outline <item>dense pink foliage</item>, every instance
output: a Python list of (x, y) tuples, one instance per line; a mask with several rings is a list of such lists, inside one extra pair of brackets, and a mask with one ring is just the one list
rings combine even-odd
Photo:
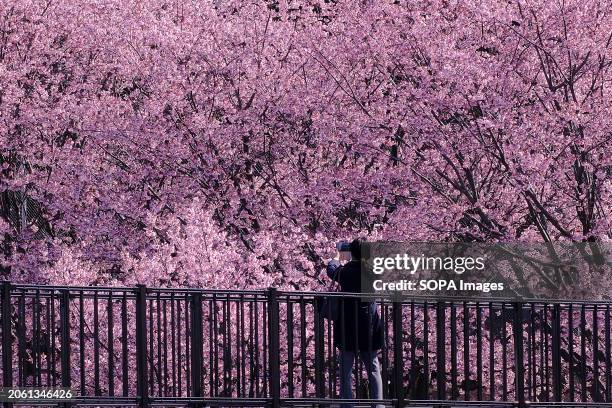
[[(1, 0), (0, 5), (0, 194), (2, 198), (0, 276), (23, 282), (50, 282), (74, 285), (136, 283), (165, 286), (310, 288), (336, 240), (362, 234), (374, 239), (492, 241), (612, 240), (612, 148), (610, 91), (612, 8), (608, 2), (586, 1), (393, 1), (212, 1), (186, 2), (158, 0)], [(312, 367), (312, 329), (308, 327), (309, 371)], [(91, 303), (83, 305), (87, 322), (92, 319)], [(426, 331), (419, 322), (417, 337)]]
[[(612, 189), (610, 86), (611, 5), (596, 1), (532, 2), (419, 1), (415, 2), (236, 1), (172, 2), (161, 0), (133, 1), (21, 1), (0, 3), (0, 190), (16, 193), (18, 216), (2, 220), (4, 274), (21, 281), (51, 281), (81, 284), (117, 282), (225, 287), (281, 285), (304, 288), (312, 284), (336, 239), (360, 234), (375, 238), (507, 241), (518, 240), (610, 240)], [(48, 225), (28, 213), (23, 203), (39, 203)]]

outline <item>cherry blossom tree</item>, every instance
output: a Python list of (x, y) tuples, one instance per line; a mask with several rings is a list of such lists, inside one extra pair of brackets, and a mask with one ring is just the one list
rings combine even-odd
[(612, 44), (610, 6), (605, 2), (568, 0), (551, 2), (401, 1), (344, 2), (331, 0), (177, 2), (166, 0), (47, 1), (0, 2), (0, 276), (16, 282), (88, 284), (134, 284), (228, 288), (276, 286), (286, 289), (318, 288), (320, 271), (336, 240), (361, 235), (376, 239), (500, 242), (611, 241), (612, 183), (610, 81)]
[(202, 212), (232, 248), (245, 257), (245, 272), (270, 275), (276, 283), (299, 283), (303, 273), (314, 277), (335, 238), (363, 234), (376, 238), (496, 241), (610, 240), (610, 118), (607, 77), (610, 69), (610, 10), (605, 5), (588, 2), (479, 4), (468, 2), (380, 2), (355, 5), (344, 2), (222, 2), (184, 5), (165, 1), (88, 3), (22, 1), (1, 6), (2, 164), (4, 274), (36, 281), (42, 268), (53, 267), (64, 252), (98, 267), (90, 280), (109, 279), (114, 270), (127, 277), (130, 260), (165, 245), (186, 251), (168, 232), (198, 222), (189, 211)]

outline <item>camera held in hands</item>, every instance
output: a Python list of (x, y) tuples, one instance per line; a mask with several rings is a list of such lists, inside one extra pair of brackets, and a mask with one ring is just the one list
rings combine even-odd
[(349, 248), (350, 243), (347, 241), (343, 240), (336, 243), (336, 247), (337, 251), (342, 252), (346, 252), (350, 251), (350, 246)]

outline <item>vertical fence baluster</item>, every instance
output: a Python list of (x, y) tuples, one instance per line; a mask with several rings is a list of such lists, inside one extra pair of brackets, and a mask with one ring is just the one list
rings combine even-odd
[(259, 308), (259, 298), (255, 294), (254, 301), (254, 315), (252, 320), (254, 321), (254, 339), (255, 361), (254, 365), (255, 377), (255, 398), (260, 396), (259, 388), (260, 378), (259, 374), (260, 372), (259, 347), (259, 329), (260, 315), (258, 310)]
[(525, 406), (524, 377), (524, 367), (523, 344), (523, 311), (522, 304), (517, 301), (514, 305), (514, 316), (513, 333), (515, 345), (515, 386), (517, 398), (520, 408)]
[(561, 360), (561, 326), (560, 321), (561, 317), (560, 304), (554, 304), (552, 312), (552, 345), (553, 385), (554, 401), (559, 402), (561, 401), (562, 393), (562, 383)]
[(68, 290), (62, 290), (60, 300), (60, 308), (61, 352), (60, 360), (61, 370), (61, 382), (63, 388), (71, 388), (70, 357), (71, 352), (70, 323), (69, 305), (70, 299), (70, 295)]
[[(333, 366), (335, 362), (332, 355), (333, 346), (332, 341), (332, 323), (330, 318), (325, 321), (327, 329), (326, 333), (328, 334), (323, 337), (327, 340), (327, 354), (326, 358), (327, 362), (328, 386), (329, 393), (328, 398), (333, 398), (335, 389), (333, 384), (333, 380), (334, 374)], [(331, 305), (328, 306), (331, 307)]]
[(124, 291), (121, 297), (121, 372), (122, 388), (123, 396), (127, 397), (129, 392), (128, 371), (128, 364), (129, 366), (128, 357), (128, 342), (127, 335), (128, 337), (127, 316), (127, 293)]
[(168, 339), (168, 328), (167, 305), (167, 299), (164, 299), (162, 304), (163, 322), (163, 371), (163, 395), (168, 396), (169, 383), (168, 366), (168, 346), (169, 348)]
[[(195, 398), (199, 398), (203, 397), (202, 390), (202, 360), (203, 356), (202, 343), (203, 336), (202, 321), (202, 298), (201, 293), (195, 293), (191, 295), (191, 363), (192, 367), (191, 371), (192, 379), (192, 391), (191, 396)], [(197, 403), (190, 406), (195, 408), (203, 406), (201, 404)]]
[(79, 292), (79, 356), (80, 378), (80, 395), (85, 397), (86, 393), (86, 387), (85, 364), (85, 337), (84, 330), (85, 326), (84, 307), (84, 293), (82, 289)]
[(269, 316), (267, 310), (267, 300), (262, 305), (262, 314), (263, 312), (262, 327), (262, 367), (264, 367), (263, 374), (263, 383), (264, 381), (263, 394), (265, 398), (269, 397), (270, 387), (269, 388), (270, 382), (268, 378), (270, 374), (269, 370), (266, 370), (265, 367), (269, 367), (269, 359), (268, 353), (269, 347), (268, 338), (270, 333), (269, 330), (270, 326), (268, 320)]
[(470, 367), (469, 344), (469, 311), (467, 302), (463, 301), (463, 340), (464, 374), (464, 398), (467, 402), (470, 398), (469, 394), (470, 388)]
[(527, 382), (529, 386), (529, 397), (532, 401), (536, 392), (537, 377), (536, 368), (536, 330), (535, 319), (536, 317), (535, 304), (532, 303), (530, 308), (528, 324), (527, 351)]
[(605, 377), (606, 389), (606, 402), (612, 402), (612, 375), (611, 336), (611, 327), (610, 320), (612, 316), (610, 314), (610, 305), (606, 305), (605, 322), (605, 365), (606, 373)]
[(580, 338), (581, 346), (581, 352), (580, 356), (581, 360), (581, 368), (580, 372), (581, 380), (581, 401), (586, 403), (587, 397), (587, 369), (586, 358), (587, 360), (586, 351), (586, 306), (582, 303), (581, 308)]
[[(13, 383), (12, 375), (13, 367), (12, 337), (11, 298), (11, 282), (4, 282), (2, 286), (2, 302), (1, 306), (2, 328), (2, 357), (3, 379), (3, 387), (12, 387)], [(7, 402), (3, 406), (5, 408), (9, 408), (13, 405)]]
[(288, 295), (286, 303), (287, 311), (287, 362), (288, 384), (288, 394), (290, 398), (294, 398), (294, 360), (293, 349), (294, 345), (293, 320), (293, 303)]
[(574, 385), (574, 338), (573, 315), (573, 305), (569, 303), (568, 316), (568, 342), (569, 364), (569, 397), (571, 402), (573, 402), (575, 398)]
[(394, 385), (393, 389), (395, 394), (393, 397), (397, 400), (396, 408), (402, 408), (404, 405), (404, 387), (403, 380), (404, 372), (403, 349), (403, 328), (402, 303), (397, 301), (393, 302), (393, 334), (394, 356), (393, 354), (394, 362), (393, 361), (394, 369)]
[[(214, 396), (218, 396), (220, 383), (219, 376), (219, 342), (215, 340), (213, 351), (213, 373), (215, 378), (214, 383)], [(218, 331), (219, 329), (218, 310), (216, 294), (213, 294), (212, 301), (213, 325), (213, 338), (217, 340), (219, 337)]]
[[(190, 307), (190, 301), (189, 296), (185, 293), (184, 300), (184, 304), (185, 326), (185, 361), (186, 371), (185, 375), (186, 383), (186, 387), (185, 392), (187, 396), (190, 396), (191, 388), (191, 376), (190, 349), (190, 340), (191, 336), (190, 323), (190, 315), (189, 311)], [(211, 390), (211, 396), (216, 395)], [(217, 343), (215, 340), (215, 344)]]
[(445, 353), (446, 349), (445, 332), (446, 332), (445, 321), (445, 303), (442, 301), (438, 301), (436, 307), (436, 341), (437, 345), (436, 356), (436, 360), (437, 366), (436, 370), (437, 396), (438, 400), (444, 400), (446, 397), (446, 357)]
[(33, 359), (35, 374), (34, 378), (36, 379), (34, 383), (35, 386), (40, 387), (42, 386), (42, 377), (41, 348), (40, 340), (41, 326), (40, 297), (40, 289), (36, 289), (35, 296), (33, 300), (34, 304), (33, 311)]
[[(543, 369), (542, 364), (538, 364), (538, 351), (541, 346), (542, 342), (538, 340), (537, 324), (536, 324), (538, 316), (535, 303), (531, 303), (529, 317), (527, 324), (528, 328), (527, 349), (527, 365), (526, 369), (528, 392), (528, 396), (525, 397), (531, 401), (538, 401), (538, 383), (541, 389), (542, 381), (538, 382), (538, 375), (540, 375), (540, 380), (541, 380), (541, 372)], [(532, 337), (528, 337), (530, 333)]]
[(548, 329), (548, 305), (544, 303), (542, 313), (541, 326), (543, 341), (543, 369), (544, 381), (543, 385), (544, 389), (544, 400), (548, 403), (550, 399), (549, 395), (550, 393), (549, 366), (549, 352)]
[(154, 330), (155, 326), (154, 315), (155, 317), (153, 306), (154, 302), (152, 298), (148, 300), (148, 343), (148, 354), (147, 361), (149, 368), (148, 373), (149, 391), (148, 389), (149, 395), (153, 396), (155, 392), (154, 390), (156, 381), (155, 380), (154, 346), (155, 338), (155, 334)]
[[(354, 344), (355, 350), (360, 350), (359, 337), (359, 322), (358, 313), (359, 307), (358, 302), (352, 300), (350, 303), (352, 311), (353, 319), (353, 323), (352, 328), (353, 332), (351, 336), (348, 336), (347, 340), (348, 344)], [(359, 393), (360, 389), (362, 369), (361, 362), (356, 351), (355, 356), (354, 365), (355, 389), (354, 398), (361, 398)], [(316, 362), (316, 347), (315, 349), (315, 382), (316, 380), (317, 365)]]
[(240, 330), (241, 334), (239, 338), (240, 343), (241, 363), (241, 380), (242, 397), (247, 397), (246, 388), (247, 390), (246, 381), (247, 377), (246, 372), (246, 365), (247, 367), (246, 358), (245, 346), (246, 341), (245, 312), (245, 301), (244, 296), (241, 295), (240, 304), (240, 312), (241, 316), (240, 325)]
[(313, 300), (314, 326), (314, 346), (315, 352), (314, 359), (315, 381), (315, 392), (317, 398), (322, 398), (325, 396), (324, 373), (324, 347), (325, 349), (324, 340), (324, 323), (323, 319), (318, 311), (320, 302), (321, 299), (316, 295)]
[(506, 304), (507, 303), (503, 302), (501, 311), (502, 319), (502, 375), (502, 401), (508, 401), (507, 376), (507, 336), (507, 321)]
[(214, 356), (214, 350), (213, 343), (216, 343), (216, 337), (214, 337), (214, 329), (213, 325), (214, 321), (213, 315), (214, 311), (214, 307), (212, 299), (208, 301), (209, 307), (208, 329), (209, 347), (209, 369), (210, 373), (209, 378), (209, 395), (212, 396), (216, 395), (215, 392), (214, 366), (216, 360)]
[(451, 302), (450, 305), (450, 337), (451, 341), (450, 345), (451, 349), (451, 399), (455, 400), (459, 398), (458, 386), (457, 375), (458, 377), (457, 356), (457, 312), (455, 303)]
[(269, 386), (271, 402), (271, 408), (280, 408), (280, 364), (279, 355), (280, 351), (279, 332), (279, 311), (278, 294), (276, 288), (269, 288), (267, 293), (268, 297), (267, 307), (268, 313), (269, 353), (268, 361), (269, 365), (269, 374), (268, 378), (270, 382)]
[(114, 322), (113, 299), (113, 295), (112, 291), (109, 291), (107, 307), (107, 330), (108, 372), (108, 396), (114, 396), (115, 390), (115, 372), (114, 363)]
[(423, 322), (424, 326), (423, 335), (423, 366), (424, 364), (423, 373), (423, 390), (425, 394), (425, 399), (430, 399), (429, 388), (430, 381), (429, 360), (429, 308), (426, 300), (423, 304)]
[(47, 381), (47, 386), (55, 387), (57, 384), (55, 375), (56, 371), (55, 352), (56, 346), (55, 337), (55, 295), (54, 291), (51, 291), (50, 296), (47, 300), (47, 340), (47, 368), (48, 372)]
[[(156, 316), (155, 320), (156, 336), (156, 357), (157, 355), (156, 364), (155, 375), (154, 377), (157, 383), (157, 396), (163, 396), (162, 382), (162, 343), (161, 312), (162, 314), (161, 305), (161, 294), (162, 293), (158, 292), (156, 297), (155, 306), (155, 310)], [(152, 358), (152, 362), (154, 361)]]
[(482, 315), (481, 304), (478, 302), (476, 302), (476, 341), (477, 353), (476, 360), (477, 382), (477, 400), (482, 401), (483, 399), (483, 371), (482, 367), (483, 363), (482, 358)]
[(122, 392), (123, 396), (127, 397), (129, 393), (128, 370), (129, 366), (128, 357), (128, 329), (127, 306), (127, 293), (124, 291), (122, 295), (121, 302), (121, 328), (122, 358)]
[(93, 306), (93, 327), (94, 325), (93, 333), (94, 357), (93, 355), (94, 363), (94, 394), (97, 396), (101, 395), (100, 384), (100, 350), (99, 327), (99, 312), (98, 295), (98, 291), (94, 291)]
[(142, 408), (149, 406), (148, 393), (147, 356), (147, 303), (146, 305), (147, 288), (143, 285), (139, 285), (136, 290), (136, 354), (137, 376), (137, 394), (139, 398), (139, 406)]
[(224, 324), (225, 328), (224, 333), (224, 338), (225, 338), (223, 351), (224, 357), (224, 373), (226, 373), (223, 378), (227, 377), (226, 383), (224, 382), (224, 389), (226, 398), (232, 396), (232, 377), (231, 379), (232, 371), (232, 339), (231, 326), (232, 326), (230, 318), (231, 314), (231, 303), (230, 296), (228, 293), (226, 296), (224, 312)]
[(593, 393), (592, 398), (594, 402), (601, 402), (599, 386), (599, 350), (598, 327), (598, 308), (595, 303), (593, 311), (593, 328), (592, 332), (593, 334), (592, 345), (593, 367)]
[(24, 368), (26, 351), (25, 349), (26, 323), (25, 300), (25, 296), (22, 290), (18, 299), (18, 321), (17, 334), (18, 338), (17, 340), (18, 346), (17, 350), (18, 370), (18, 386), (25, 386), (25, 372)]
[(243, 335), (241, 326), (241, 322), (244, 322), (244, 317), (242, 313), (243, 296), (241, 293), (235, 303), (237, 320), (236, 321), (236, 336), (235, 334), (236, 342), (236, 371), (236, 396), (241, 398), (243, 391), (243, 379), (242, 372), (243, 362), (241, 350), (241, 340)]
[(228, 384), (228, 366), (226, 360), (229, 338), (228, 340), (227, 332), (229, 324), (227, 319), (228, 315), (228, 299), (224, 300), (221, 300), (222, 319), (221, 328), (221, 342), (222, 346), (221, 348), (222, 356), (221, 360), (223, 365), (223, 388), (222, 396), (227, 396)]
[(301, 389), (303, 398), (307, 396), (307, 391), (306, 384), (307, 376), (306, 343), (306, 310), (304, 298), (303, 296), (300, 296), (299, 304), (300, 314), (300, 346), (301, 368)]
[[(383, 387), (383, 398), (390, 398), (390, 391), (389, 387), (390, 383), (389, 374), (389, 349), (386, 341), (383, 342), (381, 352), (382, 356), (381, 363)], [(380, 302), (380, 310), (381, 312), (380, 317), (383, 329), (383, 339), (390, 339), (389, 328), (389, 306), (383, 298)], [(336, 350), (334, 347), (334, 361), (336, 361)], [(332, 376), (335, 380), (336, 375)], [(334, 391), (336, 388), (334, 384)]]
[[(177, 367), (176, 350), (176, 335), (177, 321), (175, 311), (175, 293), (173, 291), (170, 298), (170, 313), (171, 346), (171, 367), (172, 381), (171, 394), (173, 397), (177, 397), (176, 390), (176, 371)], [(179, 339), (180, 342), (180, 336)]]
[(411, 363), (409, 371), (409, 387), (411, 387), (411, 398), (415, 394), (416, 386), (416, 379), (417, 377), (416, 372), (417, 368), (416, 345), (416, 328), (415, 305), (414, 300), (410, 300), (410, 361)]
[[(255, 362), (253, 350), (249, 358), (249, 376), (251, 384), (250, 384), (248, 396), (253, 398), (256, 392), (257, 382), (255, 376)], [(250, 299), (248, 304), (249, 314), (249, 336), (248, 338), (249, 346), (252, 351), (255, 343), (254, 334), (254, 300)], [(211, 348), (212, 351), (212, 345)]]
[(489, 374), (489, 398), (491, 401), (495, 400), (495, 364), (494, 347), (495, 343), (494, 330), (494, 318), (495, 314), (492, 301), (491, 303), (490, 301), (488, 310), (489, 314)]
[(182, 325), (181, 316), (181, 298), (179, 297), (176, 302), (177, 320), (176, 318), (177, 326), (177, 336), (178, 340), (177, 345), (177, 383), (178, 389), (177, 396), (181, 397), (183, 396), (182, 391), (182, 346), (181, 348), (182, 340), (181, 329)]

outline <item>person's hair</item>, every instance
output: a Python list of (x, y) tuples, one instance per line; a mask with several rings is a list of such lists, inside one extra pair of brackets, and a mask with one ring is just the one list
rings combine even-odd
[(360, 260), (361, 258), (361, 247), (362, 243), (366, 240), (363, 238), (355, 238), (349, 245), (349, 250), (351, 254), (351, 257), (355, 260)]

